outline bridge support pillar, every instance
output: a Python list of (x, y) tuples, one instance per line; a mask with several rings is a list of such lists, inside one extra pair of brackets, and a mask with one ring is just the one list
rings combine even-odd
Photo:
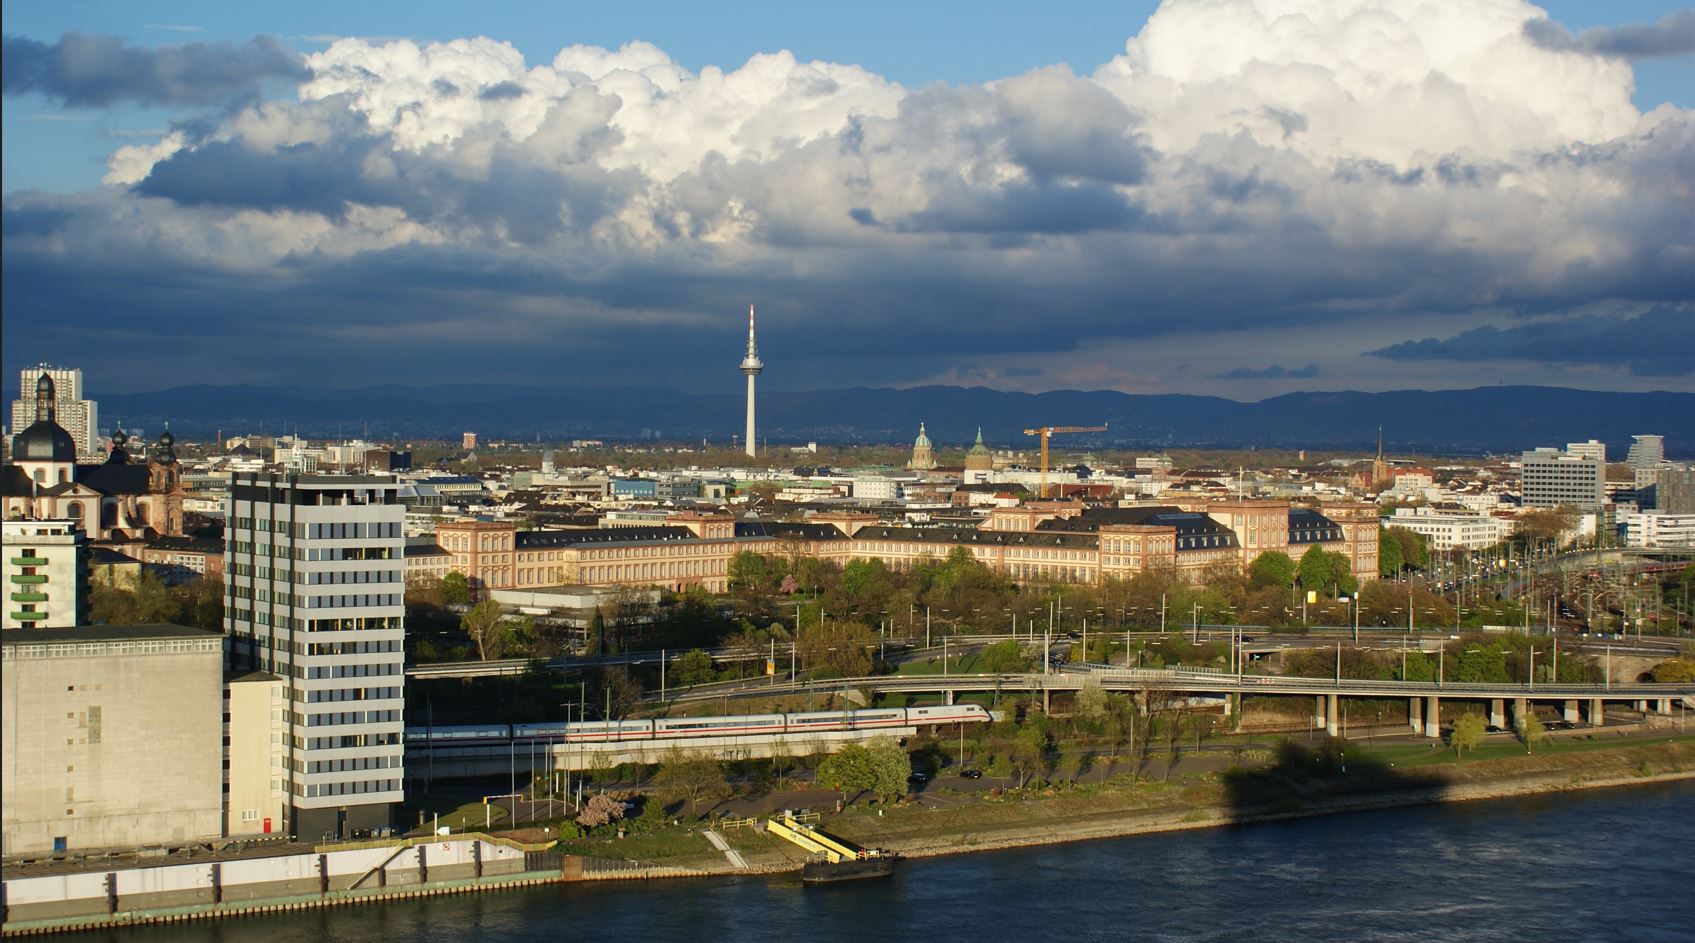
[(1655, 712), (1662, 715), (1671, 715), (1673, 712), (1673, 703), (1671, 698), (1660, 698), (1655, 703)]
[(1648, 703), (1646, 699), (1637, 699), (1634, 704), (1635, 710), (1641, 714), (1646, 714), (1648, 711)]
[(1408, 718), (1409, 726), (1415, 734), (1422, 734), (1424, 725), (1423, 711), (1424, 701), (1420, 697), (1409, 698)]
[(1339, 715), (1339, 695), (1333, 694), (1326, 696), (1326, 730), (1328, 735), (1332, 737), (1338, 736), (1340, 732)]
[(1589, 715), (1589, 724), (1596, 727), (1601, 727), (1604, 723), (1604, 712), (1603, 699), (1599, 698), (1590, 698)]
[(1513, 714), (1512, 721), (1514, 730), (1524, 724), (1532, 712), (1527, 698), (1515, 698), (1513, 704)]
[(1505, 702), (1503, 698), (1495, 698), (1490, 700), (1489, 717), (1489, 724), (1498, 728), (1505, 728), (1506, 724), (1505, 711)]
[(1440, 718), (1440, 698), (1436, 696), (1429, 696), (1425, 699), (1424, 722), (1424, 733), (1427, 737), (1440, 739), (1441, 735)]
[(955, 694), (953, 690), (947, 690), (943, 692), (944, 694), (944, 705), (952, 706), (955, 702)]
[(1315, 702), (1313, 724), (1314, 727), (1324, 727), (1326, 723), (1326, 695), (1315, 695)]
[(1564, 702), (1563, 721), (1574, 724), (1580, 721), (1579, 708), (1579, 702), (1574, 699), (1569, 699)]

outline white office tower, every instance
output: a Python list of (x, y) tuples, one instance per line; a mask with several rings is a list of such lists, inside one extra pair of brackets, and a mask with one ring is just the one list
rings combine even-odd
[(1540, 448), (1522, 455), (1522, 504), (1528, 508), (1549, 508), (1563, 506), (1586, 512), (1599, 510), (1606, 502), (1604, 454), (1598, 457), (1592, 450), (1576, 451), (1561, 451), (1551, 448)]
[(1634, 469), (1656, 468), (1665, 461), (1662, 435), (1634, 435), (1627, 457), (1628, 464)]
[(392, 476), (317, 476), (237, 473), (227, 502), (225, 624), (232, 670), (266, 670), (286, 679), (291, 709), (282, 772), (289, 804), (287, 829), (300, 840), (317, 841), (390, 825), (391, 805), (403, 800), (404, 620), (404, 506), (399, 503), (398, 485)]
[(755, 337), (754, 306), (750, 304), (749, 311), (748, 339), (746, 353), (740, 365), (740, 370), (747, 378), (747, 392), (745, 448), (746, 454), (751, 457), (756, 456), (755, 425), (755, 378), (763, 371), (763, 364), (757, 352)]
[(1579, 443), (1568, 443), (1565, 451), (1570, 454), (1587, 458), (1592, 458), (1604, 464), (1606, 463), (1606, 445), (1598, 440), (1592, 439)]
[(97, 405), (95, 401), (84, 399), (82, 371), (78, 368), (55, 367), (43, 364), (21, 370), (19, 388), (23, 395), (11, 405), (11, 429), (17, 432), (44, 418), (35, 398), (28, 393), (36, 389), (40, 378), (45, 373), (53, 382), (55, 415), (54, 420), (69, 433), (76, 446), (78, 456), (92, 458), (102, 455), (103, 442), (100, 438), (97, 423)]

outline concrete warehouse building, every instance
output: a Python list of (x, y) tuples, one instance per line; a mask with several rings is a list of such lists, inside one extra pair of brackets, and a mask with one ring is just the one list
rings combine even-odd
[(8, 629), (0, 634), (0, 825), (5, 857), (165, 845), (218, 838), (223, 832), (223, 639), (218, 633), (172, 625)]

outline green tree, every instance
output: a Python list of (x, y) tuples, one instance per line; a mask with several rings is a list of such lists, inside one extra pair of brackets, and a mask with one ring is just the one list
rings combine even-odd
[(798, 644), (799, 657), (804, 667), (822, 677), (863, 677), (869, 675), (872, 667), (873, 654), (877, 648), (877, 636), (869, 627), (854, 621), (830, 621), (821, 626), (809, 625), (801, 634)]
[(712, 681), (715, 676), (714, 664), (710, 655), (703, 650), (696, 649), (685, 653), (674, 660), (671, 667), (673, 683), (679, 686), (687, 687)]
[(137, 625), (170, 623), (182, 618), (182, 604), (150, 569), (143, 568), (133, 587), (126, 589), (108, 583), (96, 585), (90, 593), (90, 616), (93, 621), (112, 625)]
[(1467, 713), (1457, 718), (1452, 729), (1450, 740), (1458, 758), (1462, 758), (1465, 751), (1474, 750), (1482, 743), (1485, 732), (1485, 724), (1481, 716)]
[(1015, 736), (1011, 745), (1009, 760), (1018, 777), (1018, 787), (1022, 788), (1032, 780), (1045, 778), (1051, 769), (1051, 737), (1040, 724), (1027, 723)]
[(1033, 659), (1022, 651), (1020, 644), (1013, 639), (985, 646), (979, 657), (977, 670), (985, 673), (1002, 674), (1016, 673), (1028, 670)]
[(850, 792), (855, 797), (866, 792), (874, 792), (880, 783), (870, 753), (865, 746), (855, 743), (847, 743), (838, 751), (827, 757), (820, 765), (817, 772), (817, 782), (843, 793), (845, 799), (849, 799)]
[(893, 801), (906, 795), (909, 789), (909, 779), (912, 772), (911, 759), (904, 749), (891, 737), (879, 737), (871, 740), (867, 747), (868, 761), (873, 774), (873, 790), (884, 802)]
[(1527, 753), (1533, 752), (1533, 747), (1544, 740), (1547, 736), (1545, 727), (1532, 711), (1527, 709), (1520, 722), (1518, 731), (1521, 739), (1526, 745)]
[(1256, 588), (1277, 587), (1287, 588), (1293, 585), (1297, 570), (1294, 560), (1281, 551), (1267, 551), (1258, 555), (1251, 564), (1249, 572), (1251, 585)]
[(1301, 584), (1304, 589), (1317, 592), (1322, 596), (1334, 597), (1351, 594), (1357, 590), (1359, 584), (1351, 571), (1351, 562), (1346, 555), (1326, 551), (1314, 544), (1303, 554), (1298, 568)]
[(1087, 723), (1094, 724), (1104, 719), (1108, 712), (1108, 696), (1098, 679), (1091, 676), (1085, 680), (1076, 695), (1076, 711), (1079, 718)]
[(1379, 532), (1378, 551), (1379, 575), (1386, 578), (1398, 575), (1406, 565), (1400, 542), (1390, 533), (1388, 528), (1380, 527)]
[(724, 774), (722, 763), (708, 757), (672, 750), (662, 762), (652, 781), (654, 789), (667, 802), (685, 801), (689, 803), (692, 817), (699, 818), (699, 803), (706, 800), (722, 798), (730, 794), (730, 786)]
[(501, 657), (504, 641), (503, 620), (499, 603), (490, 599), (477, 604), (461, 617), (461, 628), (476, 648), (481, 661)]
[(470, 602), (472, 595), (468, 580), (466, 575), (455, 570), (445, 575), (441, 581), (442, 598), (447, 605), (462, 605)]
[(1394, 538), (1400, 553), (1404, 567), (1423, 570), (1429, 567), (1429, 547), (1428, 540), (1425, 536), (1405, 528), (1392, 526), (1387, 528), (1388, 534)]

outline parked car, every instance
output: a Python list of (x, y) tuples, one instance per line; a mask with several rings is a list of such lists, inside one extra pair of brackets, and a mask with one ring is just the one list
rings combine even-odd
[(914, 771), (908, 776), (908, 782), (914, 784), (922, 784), (928, 782), (930, 777), (926, 773)]
[(959, 771), (958, 775), (963, 778), (975, 780), (982, 778), (982, 771), (974, 768), (967, 768)]

